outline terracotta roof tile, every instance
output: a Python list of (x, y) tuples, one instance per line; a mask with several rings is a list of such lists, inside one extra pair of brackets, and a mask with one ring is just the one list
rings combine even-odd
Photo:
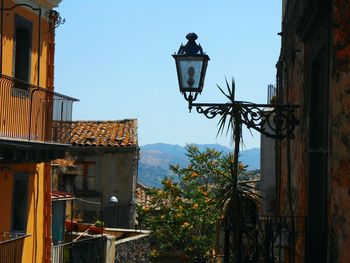
[(105, 147), (125, 147), (136, 146), (138, 145), (137, 138), (137, 119), (126, 119), (128, 120), (112, 121), (83, 121), (61, 122), (55, 123), (54, 136), (60, 138), (61, 143), (69, 143), (75, 146)]
[(150, 188), (139, 183), (137, 183), (135, 198), (136, 198), (136, 203), (139, 205), (145, 205), (149, 203), (150, 202), (150, 198), (146, 193), (145, 189)]

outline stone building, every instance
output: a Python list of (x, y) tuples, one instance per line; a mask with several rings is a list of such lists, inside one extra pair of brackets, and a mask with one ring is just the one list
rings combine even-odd
[(282, 29), (280, 33), (282, 46), (277, 68), (277, 85), (278, 103), (298, 105), (297, 115), (300, 123), (295, 133), (295, 139), (277, 142), (276, 153), (276, 163), (278, 195), (278, 214), (282, 216), (290, 216), (294, 218), (291, 228), (302, 227), (305, 235), (299, 235), (295, 232), (293, 246), (293, 262), (350, 262), (350, 117), (350, 2), (346, 0), (283, 0), (283, 8)]
[(75, 165), (81, 172), (73, 178), (67, 178), (71, 176), (59, 174), (58, 170), (54, 168), (54, 181), (58, 190), (67, 191), (73, 191), (75, 197), (74, 206), (74, 216), (86, 222), (92, 223), (102, 218), (106, 227), (133, 228), (135, 219), (135, 196), (138, 171), (138, 158), (139, 150), (137, 138), (137, 120), (133, 119), (131, 120), (109, 121), (75, 121), (65, 123), (65, 128), (61, 129), (57, 136), (64, 139), (66, 134), (69, 141), (72, 145), (67, 152), (74, 160)]

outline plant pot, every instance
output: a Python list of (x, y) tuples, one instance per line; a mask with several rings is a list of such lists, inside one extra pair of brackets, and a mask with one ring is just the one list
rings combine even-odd
[(77, 231), (80, 232), (84, 232), (88, 230), (90, 226), (89, 224), (79, 223), (77, 225)]
[(102, 234), (104, 230), (104, 227), (90, 226), (89, 228), (89, 232), (96, 234)]
[(66, 231), (75, 231), (77, 228), (77, 223), (70, 221), (65, 221), (65, 227)]

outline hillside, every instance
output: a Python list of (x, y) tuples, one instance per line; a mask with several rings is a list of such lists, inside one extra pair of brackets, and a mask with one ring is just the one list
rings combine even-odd
[[(156, 144), (152, 144), (141, 146), (140, 153), (139, 170), (138, 181), (147, 186), (160, 187), (164, 177), (169, 175), (169, 164), (178, 164), (181, 166), (185, 166), (189, 163), (186, 154), (185, 156), (186, 150), (183, 146), (159, 143), (158, 143)], [(260, 169), (260, 150), (256, 148), (245, 150), (240, 152), (240, 159), (244, 164), (248, 166), (247, 170), (256, 170)], [(208, 148), (212, 148), (225, 153), (232, 151), (229, 148), (218, 144), (204, 144), (200, 145), (196, 145), (202, 150)]]

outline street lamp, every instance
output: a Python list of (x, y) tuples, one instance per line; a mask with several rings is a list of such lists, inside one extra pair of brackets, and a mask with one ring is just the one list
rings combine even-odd
[(110, 203), (113, 204), (117, 204), (119, 202), (117, 197), (115, 196), (111, 196), (110, 199)]
[[(117, 197), (115, 196), (111, 196), (109, 202), (112, 206), (114, 211), (114, 218), (115, 219), (116, 216), (117, 218), (117, 224), (116, 224), (118, 227), (119, 223), (119, 204), (118, 206), (119, 201)], [(115, 227), (115, 221), (114, 219), (113, 221), (113, 227)], [(115, 215), (115, 211), (117, 210), (117, 215)]]
[(177, 72), (180, 91), (184, 96), (186, 100), (191, 102), (196, 100), (198, 94), (200, 94), (203, 88), (204, 80), (206, 72), (208, 61), (210, 60), (209, 56), (204, 53), (201, 46), (197, 45), (195, 41), (198, 37), (195, 33), (190, 33), (186, 35), (188, 41), (186, 45), (181, 45), (177, 53), (173, 55), (174, 59), (175, 59)]
[[(233, 130), (234, 154), (232, 177), (233, 183), (233, 209), (237, 209), (236, 213), (232, 213), (232, 218), (228, 218), (225, 223), (225, 236), (224, 259), (225, 263), (229, 262), (230, 233), (231, 225), (234, 233), (234, 247), (238, 246), (237, 257), (237, 262), (242, 262), (242, 232), (240, 228), (242, 221), (240, 217), (241, 211), (240, 201), (237, 192), (238, 161), (239, 151), (239, 146), (242, 134), (242, 128), (243, 124), (249, 129), (253, 129), (273, 139), (294, 138), (294, 131), (299, 122), (295, 115), (297, 105), (257, 104), (244, 101), (236, 101), (234, 91), (234, 82), (232, 88), (226, 96), (230, 101), (227, 103), (193, 103), (197, 98), (203, 89), (206, 70), (209, 58), (203, 51), (201, 46), (196, 44), (197, 35), (193, 32), (186, 35), (188, 42), (185, 46), (181, 45), (177, 54), (173, 55), (175, 60), (180, 91), (188, 102), (189, 110), (195, 107), (197, 112), (211, 119), (217, 116), (221, 116), (221, 120), (228, 118)], [(266, 108), (272, 109), (265, 112)]]

